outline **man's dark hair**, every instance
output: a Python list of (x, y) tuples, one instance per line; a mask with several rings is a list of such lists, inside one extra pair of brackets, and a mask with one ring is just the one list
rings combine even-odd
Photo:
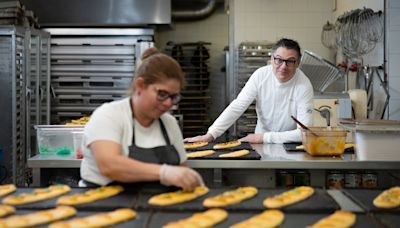
[(298, 52), (298, 58), (301, 59), (301, 49), (297, 41), (291, 39), (283, 38), (279, 40), (275, 43), (275, 44), (272, 49), (273, 53), (275, 53), (275, 52), (279, 47), (283, 47), (287, 49), (292, 49)]

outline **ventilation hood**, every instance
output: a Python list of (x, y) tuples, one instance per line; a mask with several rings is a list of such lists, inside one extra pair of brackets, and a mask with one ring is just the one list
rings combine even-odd
[(32, 10), (39, 19), (39, 24), (43, 27), (113, 27), (123, 27), (142, 26), (162, 24), (171, 24), (171, 0), (50, 0), (21, 0), (28, 10)]

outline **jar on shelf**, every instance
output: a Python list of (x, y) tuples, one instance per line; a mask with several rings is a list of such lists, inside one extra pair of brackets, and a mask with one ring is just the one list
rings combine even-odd
[(328, 171), (326, 180), (327, 182), (327, 188), (334, 189), (340, 189), (344, 187), (345, 181), (345, 177), (343, 172), (335, 170), (331, 170), (333, 171)]
[(378, 186), (378, 178), (376, 173), (372, 172), (366, 172), (362, 174), (362, 187), (365, 188), (377, 188)]
[(294, 182), (292, 173), (289, 172), (285, 170), (281, 170), (277, 172), (277, 186), (284, 187), (286, 187), (293, 186)]
[(361, 174), (357, 172), (353, 171), (349, 171), (345, 173), (345, 188), (359, 188), (361, 185)]

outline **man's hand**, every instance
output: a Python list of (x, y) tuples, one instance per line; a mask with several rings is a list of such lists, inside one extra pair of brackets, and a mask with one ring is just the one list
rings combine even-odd
[(186, 138), (182, 141), (191, 143), (194, 142), (210, 142), (214, 140), (213, 136), (209, 133), (206, 133), (208, 134), (193, 137), (191, 138)]
[(253, 143), (258, 144), (262, 144), (263, 142), (263, 134), (248, 134), (248, 135), (240, 139), (239, 140), (239, 141)]

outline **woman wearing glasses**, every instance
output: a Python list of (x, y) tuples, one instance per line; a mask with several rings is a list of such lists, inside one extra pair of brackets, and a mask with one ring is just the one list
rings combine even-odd
[(211, 141), (223, 134), (247, 109), (252, 102), (256, 100), (257, 123), (254, 135), (250, 134), (239, 140), (253, 143), (280, 143), (301, 141), (301, 131), (297, 127), (295, 122), (291, 118), (291, 114), (306, 125), (312, 125), (313, 91), (312, 85), (307, 77), (298, 68), (300, 62), (301, 54), (300, 46), (296, 41), (288, 39), (280, 39), (274, 46), (271, 57), (272, 64), (257, 69), (251, 76), (241, 91), (238, 95), (209, 128), (207, 134), (185, 139), (185, 142)]
[(128, 98), (104, 104), (95, 110), (85, 128), (84, 135), (85, 150), (81, 168), (81, 177), (80, 186), (91, 186), (106, 185), (112, 183), (159, 182), (167, 186), (171, 185), (188, 190), (203, 184), (201, 176), (195, 171), (185, 166), (186, 155), (183, 146), (182, 134), (175, 118), (167, 112), (172, 106), (178, 103), (180, 99), (180, 92), (184, 84), (184, 75), (178, 63), (170, 57), (159, 52), (154, 48), (150, 48), (143, 53), (142, 62), (136, 70)]

